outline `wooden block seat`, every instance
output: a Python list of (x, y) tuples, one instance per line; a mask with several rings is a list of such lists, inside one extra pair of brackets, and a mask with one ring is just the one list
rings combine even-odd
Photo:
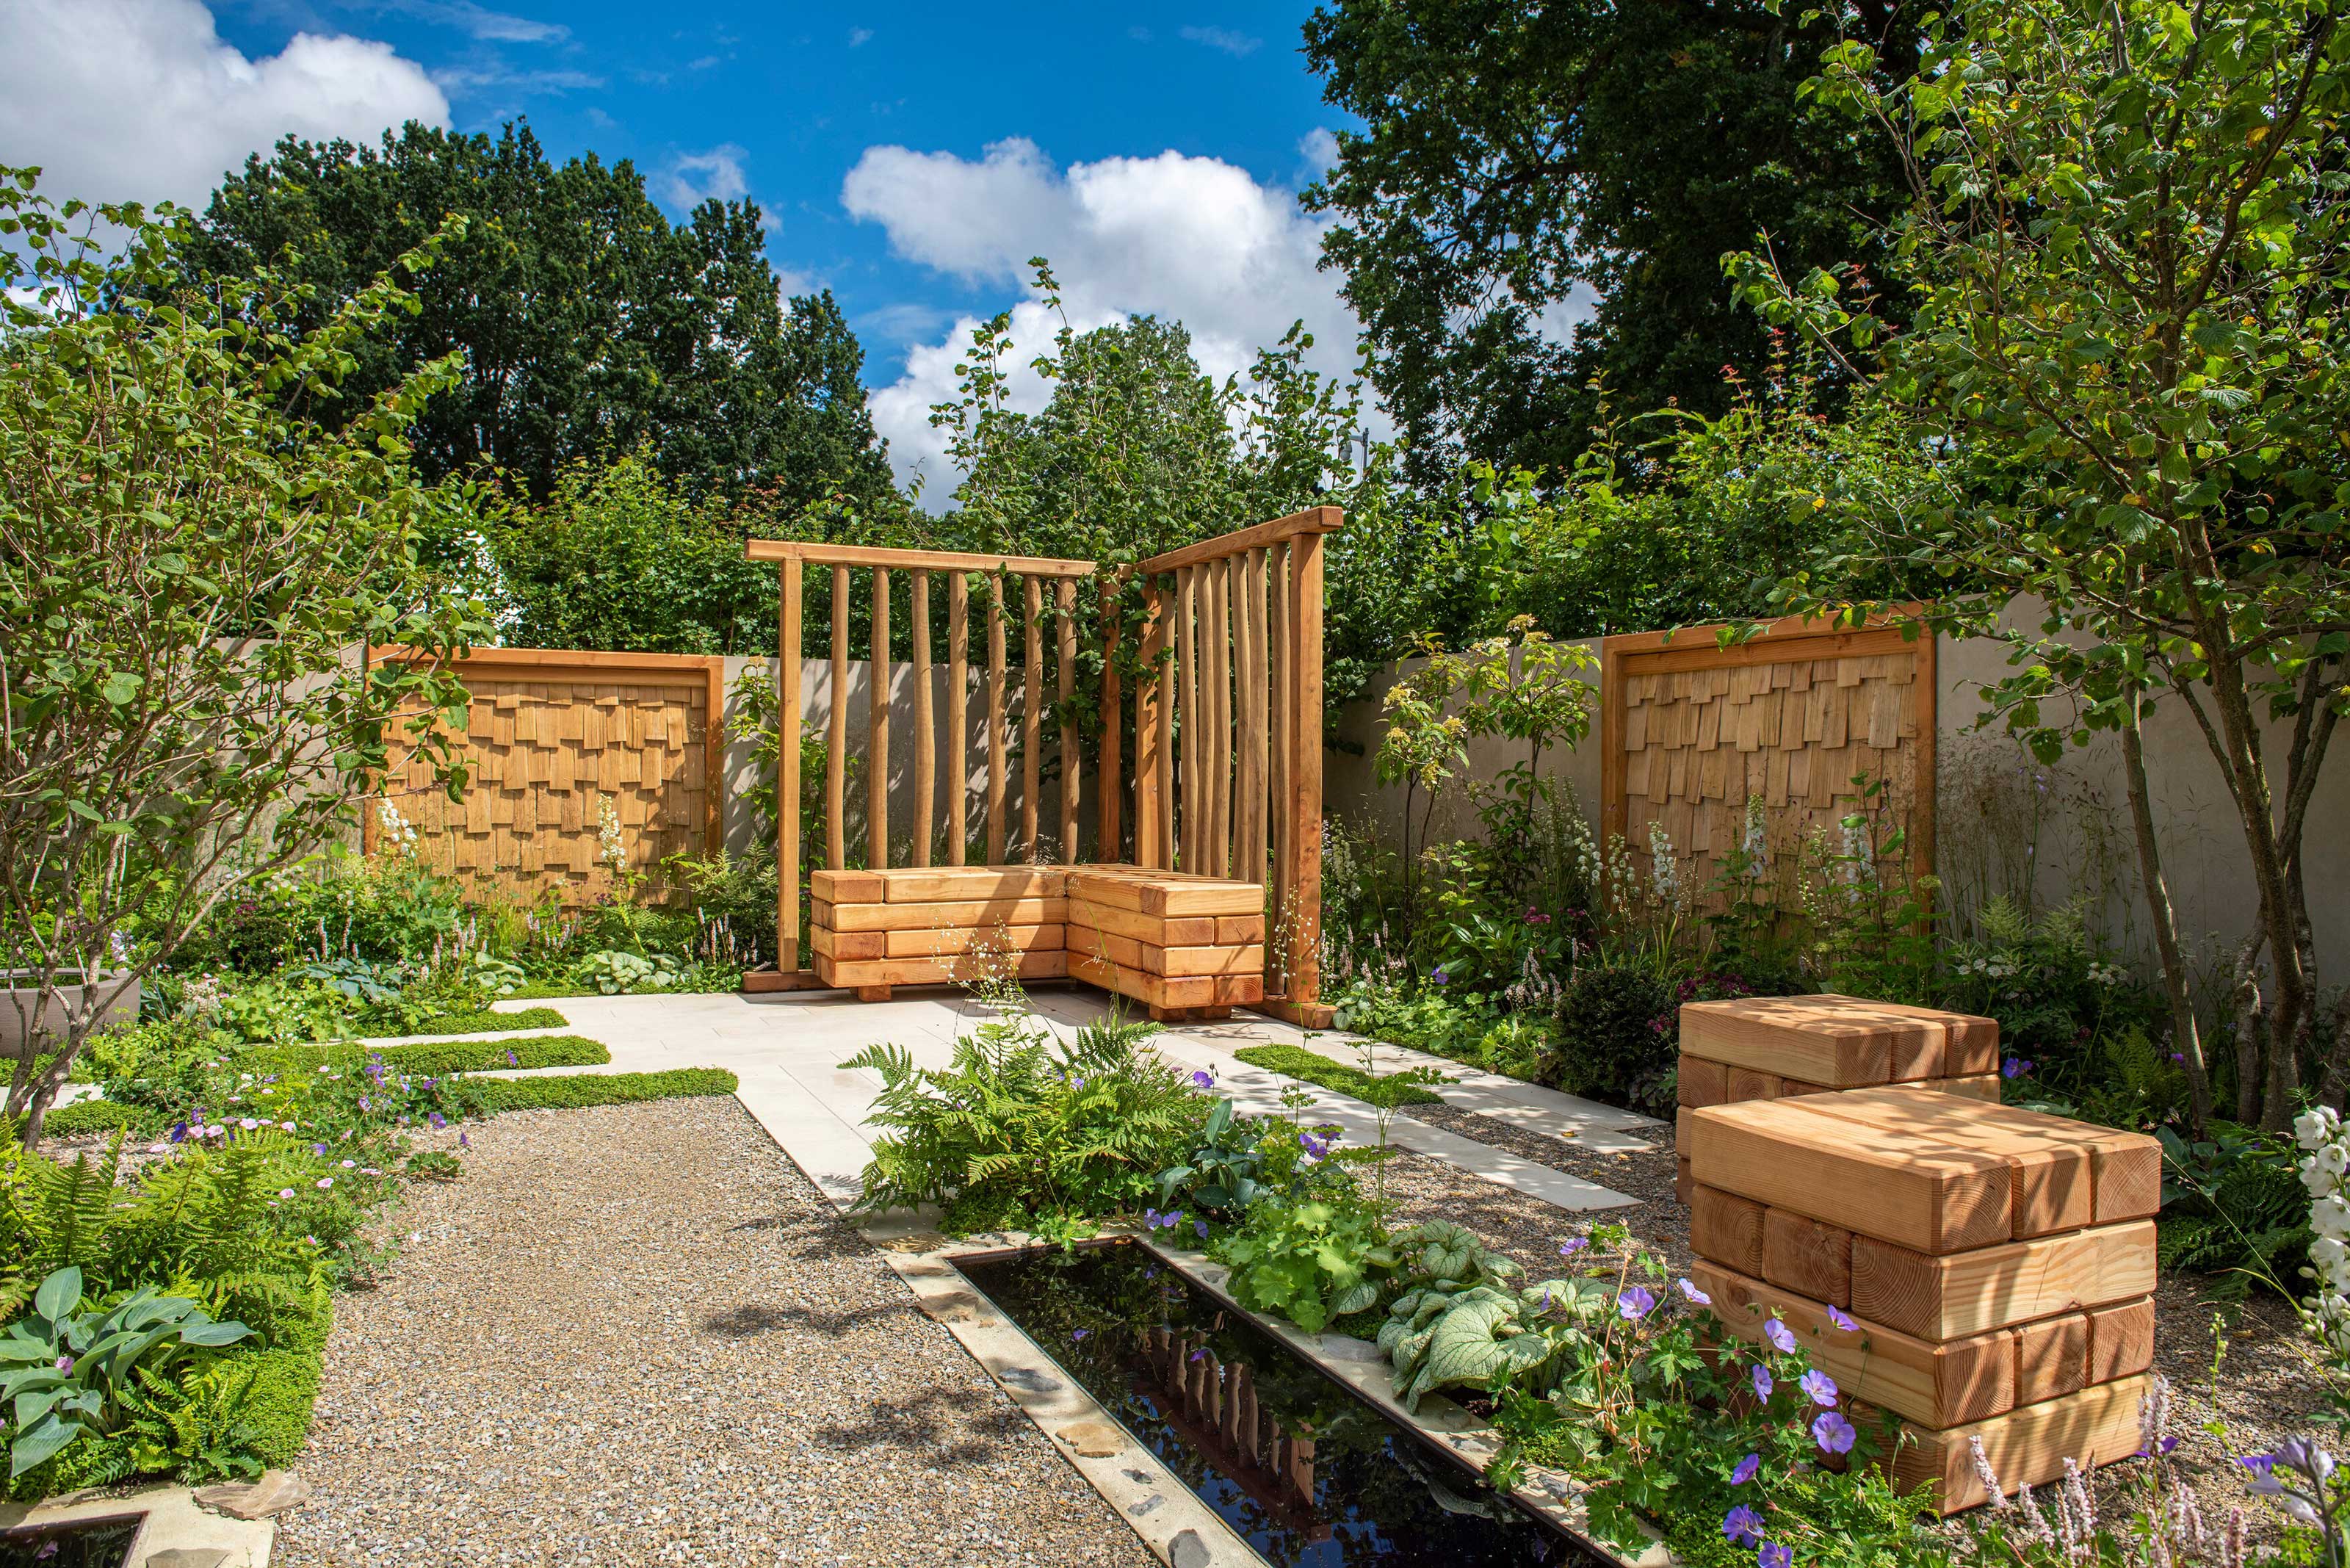
[(991, 974), (1016, 973), (1019, 979), (1076, 977), (1145, 1003), (1156, 1015), (1254, 1003), (1263, 998), (1264, 892), (1257, 884), (1114, 864), (1073, 866), (999, 866), (811, 872), (811, 959), (820, 982), (872, 994), (896, 984), (972, 982)]
[[(1683, 1004), (1679, 1018), (1678, 1104), (1685, 1110), (1900, 1084), (1931, 1086), (1991, 1102), (2000, 1100), (1999, 1031), (1996, 1019), (1832, 993), (1746, 998)], [(1679, 1199), (1686, 1205), (1691, 1182), (1686, 1135), (1677, 1134)]]
[(2154, 1139), (1949, 1093), (1947, 1085), (1890, 1085), (1684, 1109), (1681, 1127), (1691, 1166), (1691, 1274), (1734, 1334), (1757, 1341), (1768, 1318), (1779, 1317), (1853, 1400), (1898, 1415), (1916, 1439), (1894, 1462), (1897, 1480), (1938, 1481), (1944, 1513), (1985, 1501), (1966, 1442), (1980, 1436), (2004, 1483), (2038, 1485), (2059, 1477), (2068, 1458), (2085, 1468), (2129, 1456), (2154, 1346), (2155, 1213), (2160, 1203), (2160, 1148)]

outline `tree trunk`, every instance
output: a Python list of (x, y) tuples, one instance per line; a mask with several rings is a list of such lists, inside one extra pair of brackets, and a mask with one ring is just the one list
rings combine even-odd
[(2142, 885), (2153, 926), (2171, 1017), (2174, 1046), (2184, 1061), (2190, 1085), (2191, 1127), (2199, 1137), (2212, 1111), (2211, 1085), (2190, 988), (2187, 961), (2178, 937), (2177, 919), (2154, 824), (2142, 737), (2143, 692), (2132, 692), (2120, 732), (2126, 786)]
[(2230, 995), (2235, 1032), (2236, 1090), (2235, 1120), (2250, 1125), (2258, 1116), (2264, 1077), (2262, 1068), (2261, 1033), (2263, 1013), (2260, 985), (2259, 954), (2266, 940), (2262, 930), (2257, 930), (2243, 942), (2235, 963)]
[(2209, 680), (2218, 711), (2221, 764), (2242, 826), (2260, 902), (2261, 934), (2269, 950), (2274, 993), (2267, 1012), (2267, 1070), (2250, 1089), (2239, 1085), (2240, 1106), (2249, 1093), (2257, 1098), (2259, 1124), (2267, 1131), (2282, 1131), (2289, 1127), (2299, 1072), (2293, 1051), (2311, 997), (2289, 881), (2289, 866), (2298, 858), (2297, 848), (2281, 848), (2273, 798), (2264, 768), (2257, 723), (2245, 687), (2241, 659), (2225, 649), (2229, 628), (2207, 625), (2204, 631), (2210, 654)]

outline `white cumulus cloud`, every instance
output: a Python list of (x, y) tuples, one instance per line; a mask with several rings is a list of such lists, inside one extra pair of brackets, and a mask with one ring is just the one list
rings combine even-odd
[(0, 57), (10, 63), (10, 86), (0, 97), (0, 163), (41, 165), (46, 192), (97, 200), (177, 201), (200, 207), (222, 175), (285, 136), (370, 140), (411, 119), (445, 126), (449, 101), (422, 68), (380, 41), (298, 32), (278, 54), (252, 59), (219, 38), (211, 11), (197, 0), (8, 0), (0, 5)]
[[(1042, 408), (1047, 389), (1026, 367), (1057, 326), (1029, 287), (1028, 258), (1041, 254), (1052, 261), (1072, 321), (1080, 331), (1143, 313), (1185, 323), (1202, 369), (1219, 379), (1247, 369), (1258, 348), (1274, 344), (1300, 318), (1316, 339), (1311, 363), (1342, 379), (1353, 369), (1357, 325), (1337, 292), (1338, 277), (1316, 269), (1323, 223), (1299, 211), (1292, 193), (1220, 160), (1167, 152), (1056, 167), (1032, 141), (1014, 138), (991, 145), (978, 161), (892, 146), (869, 147), (844, 182), (843, 203), (855, 218), (882, 224), (899, 255), (976, 286), (1023, 289), (1013, 313), (1014, 407)], [(938, 338), (910, 349), (901, 379), (872, 395), (873, 412), (901, 477), (924, 473), (931, 504), (941, 503), (954, 478), (928, 420), (930, 406), (954, 395), (954, 368), (976, 320), (966, 316)]]
[(657, 183), (657, 194), (677, 208), (690, 210), (707, 200), (736, 201), (747, 194), (748, 185), (743, 165), (746, 155), (742, 146), (727, 143), (699, 153), (686, 153), (677, 156)]

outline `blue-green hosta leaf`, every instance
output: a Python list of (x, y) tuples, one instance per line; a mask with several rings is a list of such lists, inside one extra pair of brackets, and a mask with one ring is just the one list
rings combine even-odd
[(234, 1344), (251, 1335), (254, 1331), (240, 1322), (230, 1321), (185, 1326), (182, 1332), (182, 1340), (188, 1345), (205, 1347), (216, 1347)]
[(62, 1421), (52, 1412), (15, 1439), (11, 1449), (11, 1480), (49, 1458), (83, 1434), (86, 1429), (79, 1422)]
[(80, 1302), (83, 1289), (83, 1276), (78, 1267), (69, 1266), (51, 1273), (36, 1290), (34, 1304), (36, 1313), (44, 1319), (56, 1324)]

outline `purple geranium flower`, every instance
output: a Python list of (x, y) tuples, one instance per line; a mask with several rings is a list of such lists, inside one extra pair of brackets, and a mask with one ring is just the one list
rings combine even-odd
[(1792, 1548), (1783, 1543), (1765, 1542), (1761, 1546), (1758, 1555), (1758, 1568), (1792, 1568), (1793, 1559)]
[(1686, 1277), (1676, 1281), (1677, 1287), (1687, 1300), (1694, 1305), (1708, 1306), (1711, 1304), (1711, 1297)]
[(1750, 1453), (1742, 1459), (1733, 1470), (1730, 1479), (1732, 1485), (1743, 1485), (1752, 1480), (1759, 1471), (1761, 1461), (1759, 1454)]
[(2011, 1055), (2002, 1062), (2002, 1074), (2007, 1079), (2013, 1080), (2028, 1075), (2034, 1071), (2036, 1065), (2033, 1062)]
[(1832, 1455), (1848, 1453), (1856, 1440), (1856, 1428), (1838, 1412), (1830, 1409), (1819, 1416), (1812, 1424), (1811, 1430), (1815, 1441), (1823, 1452)]
[(1446, 985), (1448, 981), (1447, 971), (1442, 968), (1437, 968), (1430, 976), (1431, 983), (1440, 987)]
[(1798, 1349), (1796, 1338), (1781, 1320), (1775, 1317), (1767, 1321), (1763, 1328), (1764, 1336), (1773, 1347), (1783, 1354), (1793, 1354)]
[(1742, 1504), (1731, 1509), (1722, 1521), (1721, 1531), (1726, 1540), (1735, 1545), (1752, 1545), (1758, 1542), (1764, 1521), (1761, 1514), (1751, 1507)]
[(1205, 1070), (1195, 1070), (1191, 1075), (1191, 1081), (1199, 1088), (1204, 1090), (1211, 1087), (1214, 1082), (1213, 1074)]
[(1751, 1368), (1752, 1382), (1757, 1400), (1767, 1402), (1772, 1397), (1775, 1385), (1772, 1375), (1767, 1366), (1757, 1361)]
[(1559, 1254), (1564, 1258), (1569, 1258), (1587, 1249), (1590, 1244), (1587, 1237), (1575, 1237), (1567, 1240), (1559, 1247)]
[(1803, 1390), (1814, 1405), (1832, 1408), (1837, 1403), (1839, 1393), (1836, 1385), (1825, 1372), (1814, 1369), (1805, 1373), (1799, 1381)]
[(1619, 1294), (1617, 1304), (1618, 1314), (1625, 1322), (1638, 1322), (1656, 1307), (1657, 1298), (1643, 1287), (1635, 1285), (1625, 1288)]
[(1859, 1329), (1857, 1322), (1846, 1314), (1833, 1305), (1829, 1305), (1826, 1309), (1829, 1321), (1836, 1329), (1846, 1332), (1856, 1332)]
[(1071, 1337), (1073, 1341), (1081, 1341), (1089, 1335), (1090, 1330), (1080, 1328), (1072, 1331)]

